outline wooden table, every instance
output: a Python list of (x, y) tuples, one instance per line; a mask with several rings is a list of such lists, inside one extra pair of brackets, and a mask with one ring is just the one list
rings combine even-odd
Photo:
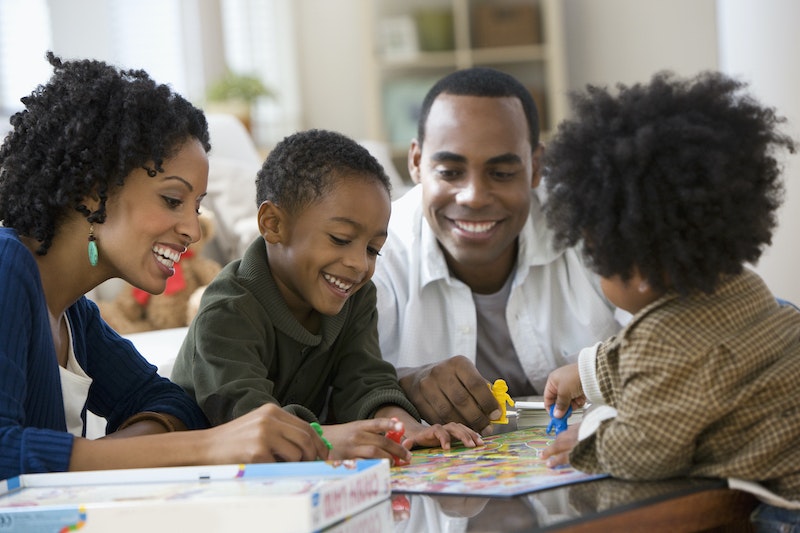
[(458, 531), (481, 533), (534, 531), (568, 533), (591, 533), (644, 532), (648, 533), (703, 532), (752, 532), (748, 516), (758, 502), (751, 494), (729, 489), (722, 480), (679, 479), (662, 482), (631, 482), (609, 479), (602, 479), (509, 498), (493, 498), (423, 495), (404, 495), (410, 504), (409, 515), (406, 519), (395, 516), (395, 532)]
[[(508, 498), (493, 498), (435, 495), (405, 495), (410, 507), (407, 518), (395, 515), (395, 533), (453, 532), (472, 532), (479, 533), (541, 531), (565, 533), (612, 533), (623, 532), (669, 533), (684, 532), (742, 533), (753, 531), (748, 517), (759, 501), (749, 493), (728, 489), (726, 481), (717, 479), (678, 479), (649, 482), (635, 482), (606, 478)], [(516, 430), (516, 417), (510, 416), (508, 425), (498, 429), (502, 431)]]

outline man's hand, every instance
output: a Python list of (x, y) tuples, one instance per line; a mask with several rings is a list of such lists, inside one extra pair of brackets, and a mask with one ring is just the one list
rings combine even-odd
[(431, 424), (446, 424), (450, 422), (460, 423), (484, 435), (492, 433), (491, 420), (500, 418), (500, 409), (487, 383), (470, 360), (463, 356), (455, 356), (445, 361), (416, 368), (400, 379), (400, 383), (409, 399), (416, 407), (424, 420)]

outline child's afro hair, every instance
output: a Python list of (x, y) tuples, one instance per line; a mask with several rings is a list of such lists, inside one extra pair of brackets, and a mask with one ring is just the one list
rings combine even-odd
[(571, 96), (576, 116), (562, 124), (545, 153), (546, 212), (548, 223), (555, 231), (556, 246), (572, 246), (582, 241), (586, 257), (601, 276), (629, 279), (635, 267), (654, 289), (672, 289), (683, 295), (698, 291), (711, 293), (723, 275), (740, 273), (745, 262), (756, 263), (776, 224), (775, 212), (784, 197), (779, 164), (773, 155), (779, 149), (796, 150), (793, 140), (777, 131), (784, 119), (741, 92), (746, 85), (717, 72), (704, 72), (691, 79), (679, 79), (669, 71), (656, 74), (648, 84), (618, 85), (618, 95), (590, 85), (585, 92)]

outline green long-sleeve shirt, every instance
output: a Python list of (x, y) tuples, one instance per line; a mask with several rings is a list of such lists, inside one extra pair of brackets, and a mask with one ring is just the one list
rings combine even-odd
[(199, 311), (189, 329), (176, 361), (171, 378), (194, 397), (211, 422), (216, 425), (229, 421), (267, 403), (277, 403), (289, 412), (307, 420), (340, 423), (369, 418), (383, 405), (399, 405), (419, 420), (419, 415), (398, 384), (394, 367), (381, 359), (377, 331), (376, 290), (371, 281), (349, 298), (340, 313), (334, 316), (323, 316), (319, 334), (312, 334), (294, 318), (280, 293), (269, 268), (265, 243), (260, 236), (247, 249), (242, 259), (228, 264), (204, 292)]

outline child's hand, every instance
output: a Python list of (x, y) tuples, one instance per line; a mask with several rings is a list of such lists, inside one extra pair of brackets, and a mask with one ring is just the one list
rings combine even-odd
[(431, 447), (440, 446), (445, 449), (449, 449), (451, 441), (459, 440), (467, 447), (473, 447), (485, 444), (480, 435), (480, 434), (462, 424), (453, 422), (443, 425), (437, 424), (426, 426), (415, 421), (406, 424), (406, 438), (403, 442), (403, 446), (410, 449), (415, 446), (426, 447)]
[(545, 409), (549, 411), (551, 405), (555, 403), (556, 406), (553, 413), (556, 418), (560, 418), (564, 416), (570, 404), (574, 409), (582, 407), (587, 401), (582, 389), (579, 372), (577, 364), (570, 364), (556, 369), (549, 374), (545, 387), (543, 396)]
[(332, 443), (331, 458), (338, 459), (371, 458), (385, 458), (393, 461), (395, 457), (405, 461), (411, 461), (411, 455), (407, 448), (387, 438), (385, 434), (390, 431), (402, 431), (403, 423), (386, 418), (375, 418), (367, 420), (362, 420), (341, 424), (323, 426), (323, 435)]
[(569, 464), (569, 454), (578, 440), (578, 430), (580, 422), (559, 433), (555, 439), (542, 453), (542, 458), (546, 460), (547, 467), (553, 468), (562, 465)]
[(209, 454), (206, 464), (231, 463), (251, 463), (285, 461), (305, 461), (328, 458), (328, 449), (309, 423), (285, 411), (280, 406), (273, 404), (266, 404), (230, 422), (207, 430), (210, 437), (207, 450)]

